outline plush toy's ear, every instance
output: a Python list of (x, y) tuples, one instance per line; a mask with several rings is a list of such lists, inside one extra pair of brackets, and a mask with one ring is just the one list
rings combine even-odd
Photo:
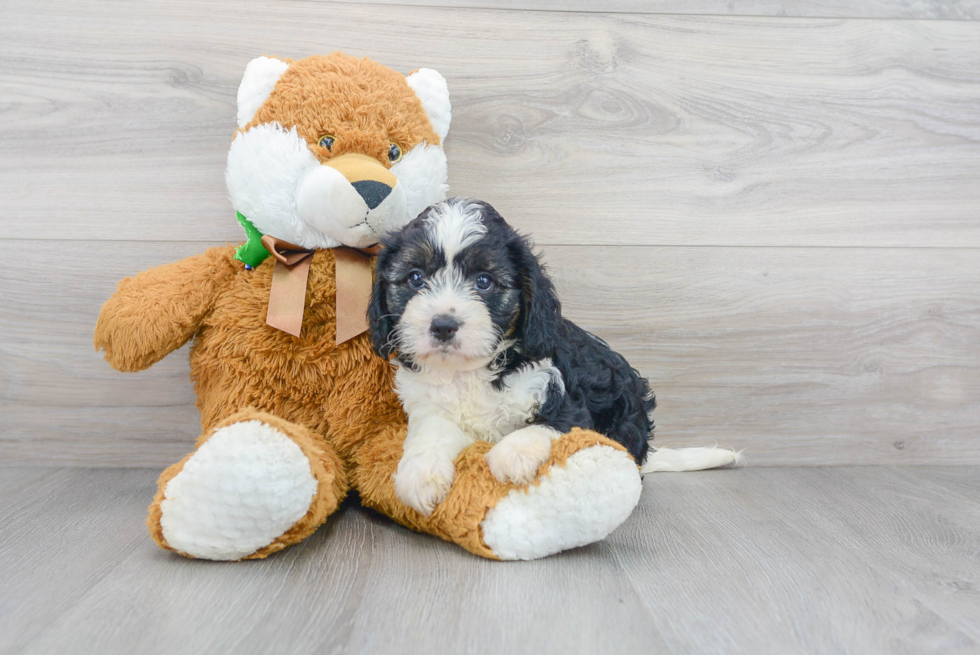
[(435, 69), (421, 68), (405, 78), (420, 100), (434, 130), (441, 140), (446, 139), (451, 121), (451, 109), (448, 86), (446, 81)]
[(250, 122), (262, 105), (268, 98), (282, 74), (288, 67), (288, 63), (277, 59), (262, 56), (252, 60), (247, 65), (237, 93), (237, 121), (239, 127), (243, 127)]
[(518, 238), (508, 244), (512, 259), (521, 276), (521, 313), (520, 320), (522, 336), (518, 348), (527, 359), (536, 360), (552, 356), (558, 347), (560, 337), (561, 315), (561, 306), (551, 281), (547, 276), (530, 243), (526, 238)]

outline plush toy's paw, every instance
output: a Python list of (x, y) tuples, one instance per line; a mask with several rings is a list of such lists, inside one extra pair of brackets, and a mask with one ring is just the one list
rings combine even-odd
[(396, 494), (401, 501), (427, 517), (440, 502), (444, 500), (449, 491), (455, 476), (455, 467), (452, 459), (437, 453), (426, 453), (417, 455), (404, 457), (399, 463), (394, 482)]
[(253, 554), (277, 540), (307, 514), (318, 490), (318, 482), (312, 473), (310, 461), (299, 446), (281, 431), (257, 419), (230, 424), (215, 431), (184, 464), (182, 470), (166, 484), (160, 504), (160, 526), (167, 545), (178, 552), (198, 558), (217, 560), (236, 560)]
[(551, 451), (551, 443), (554, 438), (560, 435), (554, 430), (545, 426), (533, 425), (515, 431), (507, 435), (489, 451), (485, 457), (491, 472), (497, 480), (504, 483), (525, 484), (533, 480), (537, 475), (539, 467), (549, 459)]
[(524, 488), (513, 489), (489, 510), (481, 524), (484, 541), (496, 556), (503, 560), (534, 559), (601, 540), (626, 519), (638, 502), (641, 490), (641, 478), (635, 462), (622, 448), (599, 444), (579, 450), (568, 456), (563, 465), (554, 464), (536, 483)]

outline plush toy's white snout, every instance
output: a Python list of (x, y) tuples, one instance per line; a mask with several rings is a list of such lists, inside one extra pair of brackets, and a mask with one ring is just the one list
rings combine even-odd
[(304, 221), (328, 236), (342, 243), (358, 247), (370, 246), (378, 242), (380, 235), (399, 226), (406, 213), (406, 200), (404, 191), (395, 175), (373, 158), (359, 154), (346, 154), (334, 158), (324, 164), (310, 169), (301, 180), (297, 194), (297, 210)]

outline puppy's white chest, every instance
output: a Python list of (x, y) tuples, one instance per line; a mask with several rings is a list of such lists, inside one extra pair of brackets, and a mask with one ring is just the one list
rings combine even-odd
[(409, 417), (417, 414), (440, 415), (452, 421), (474, 439), (496, 442), (508, 434), (527, 425), (534, 417), (536, 411), (546, 399), (548, 387), (553, 379), (561, 380), (559, 371), (546, 359), (519, 370), (506, 377), (500, 389), (495, 389), (492, 383), (493, 374), (484, 368), (474, 371), (431, 371), (415, 372), (401, 366), (396, 375), (396, 390)]

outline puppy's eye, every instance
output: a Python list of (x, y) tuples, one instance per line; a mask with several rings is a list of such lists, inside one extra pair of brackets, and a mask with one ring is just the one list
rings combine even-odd
[(400, 147), (395, 143), (391, 143), (389, 147), (388, 156), (390, 162), (395, 163), (399, 161), (402, 157), (402, 151)]
[(480, 274), (474, 281), (474, 286), (478, 291), (487, 292), (493, 288), (494, 284), (494, 280), (487, 274)]
[(318, 143), (319, 146), (326, 149), (331, 150), (335, 140), (335, 137), (331, 135), (322, 135)]
[(424, 274), (419, 270), (412, 270), (407, 277), (407, 283), (409, 287), (416, 290), (424, 287), (425, 283)]

